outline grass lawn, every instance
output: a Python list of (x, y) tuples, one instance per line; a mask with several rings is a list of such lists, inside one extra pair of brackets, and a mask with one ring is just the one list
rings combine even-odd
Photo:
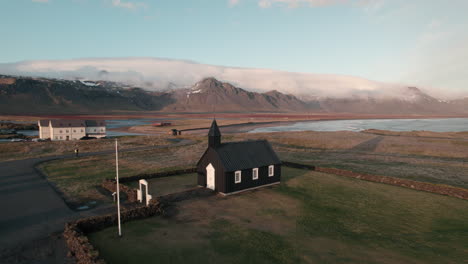
[[(189, 174), (185, 174), (167, 177), (160, 178), (148, 179), (148, 190), (149, 194), (155, 197), (169, 194), (179, 192), (193, 188), (198, 185), (197, 180), (197, 173), (191, 173)], [(125, 183), (127, 185), (133, 188), (139, 188), (139, 184), (137, 180), (133, 182)]]
[[(104, 151), (105, 150), (113, 150), (115, 147), (115, 139), (96, 139), (92, 140), (83, 140), (61, 141), (39, 142), (12, 142), (0, 143), (0, 161), (4, 161), (40, 157), (62, 155), (70, 155), (74, 154), (74, 149), (78, 147), (80, 153)], [(174, 142), (169, 141), (172, 137), (165, 135), (159, 135), (157, 136), (125, 136), (119, 137), (119, 148), (124, 149), (157, 145), (169, 145)]]
[[(69, 201), (81, 202), (89, 200), (106, 200), (104, 196), (97, 191), (96, 186), (100, 185), (105, 178), (115, 178), (115, 155), (101, 155), (95, 156), (57, 160), (41, 164), (39, 168), (43, 170), (49, 180), (55, 184), (67, 197)], [(127, 152), (119, 154), (119, 174), (121, 178), (132, 176), (142, 173), (152, 173), (180, 169), (190, 168), (195, 165), (205, 146), (199, 143), (198, 144), (187, 146), (171, 147), (142, 151)]]
[[(345, 131), (331, 132), (319, 132), (305, 131), (307, 132), (267, 133), (246, 133), (233, 135), (235, 140), (265, 138), (269, 140), (282, 160), (327, 167), (343, 169), (359, 172), (408, 179), (425, 182), (450, 185), (464, 188), (468, 188), (468, 150), (466, 146), (468, 142), (467, 133), (404, 132), (378, 131), (381, 135)], [(386, 136), (395, 133), (399, 136)]]
[[(268, 139), (272, 144), (282, 160), (321, 166), (345, 169), (357, 172), (396, 177), (434, 183), (451, 185), (468, 189), (468, 166), (465, 161), (468, 154), (465, 147), (461, 145), (454, 146), (455, 139), (431, 139), (427, 142), (428, 138), (384, 136), (381, 141), (373, 141), (377, 136), (373, 134), (350, 132), (301, 132), (279, 133), (251, 133), (229, 134), (222, 137), (224, 142), (230, 141), (254, 139)], [(113, 155), (51, 161), (40, 166), (52, 181), (72, 200), (103, 199), (95, 187), (101, 183), (103, 179), (114, 177), (115, 163)], [(141, 173), (149, 173), (173, 169), (193, 167), (206, 149), (207, 139), (205, 135), (187, 135), (183, 137), (198, 142), (194, 145), (179, 147), (170, 147), (162, 149), (121, 153), (120, 159), (121, 177), (131, 176)], [(141, 146), (146, 146), (150, 144), (169, 144), (165, 136), (144, 137), (125, 137), (121, 139), (122, 148)], [(23, 151), (44, 151), (50, 155), (67, 146), (74, 142), (27, 142), (33, 144), (38, 143), (42, 144), (57, 143), (54, 148), (46, 149), (47, 145), (43, 145), (44, 149), (19, 149)], [(113, 141), (79, 141), (84, 145), (80, 148), (83, 152), (92, 150), (93, 144), (100, 143), (95, 148), (113, 148)], [(427, 153), (424, 155), (408, 154), (402, 146), (409, 145), (408, 149), (416, 153)], [(17, 154), (13, 148), (10, 153), (4, 152), (4, 158), (10, 155), (13, 157)], [(374, 142), (367, 146), (365, 142)], [(13, 143), (8, 143), (12, 149)], [(56, 149), (57, 145), (64, 147)], [(6, 147), (4, 143), (0, 147)]]
[(354, 172), (364, 173), (387, 176), (431, 183), (450, 185), (463, 188), (468, 188), (468, 165), (465, 159), (440, 157), (432, 157), (405, 155), (394, 155), (378, 153), (345, 151), (289, 151), (283, 149), (277, 152), (282, 160), (293, 161), (304, 164), (350, 170)]
[(402, 188), (303, 170), (284, 168), (282, 185), (226, 197), (212, 197), (185, 201), (177, 204), (177, 214), (169, 218), (155, 217), (123, 224), (123, 238), (118, 239), (116, 227), (112, 227), (89, 235), (90, 239), (100, 252), (101, 256), (110, 263), (322, 263), (468, 263), (468, 201)]

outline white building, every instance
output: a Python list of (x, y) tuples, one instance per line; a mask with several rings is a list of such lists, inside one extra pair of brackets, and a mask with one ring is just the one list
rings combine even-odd
[(106, 125), (104, 120), (38, 120), (39, 132), (39, 136), (41, 139), (62, 140), (76, 140), (80, 139), (84, 137), (90, 137), (101, 138), (106, 136)]

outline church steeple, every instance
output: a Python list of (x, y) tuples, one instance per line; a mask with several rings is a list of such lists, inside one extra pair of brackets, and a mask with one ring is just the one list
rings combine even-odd
[(209, 147), (215, 148), (219, 146), (221, 143), (221, 133), (218, 127), (216, 120), (214, 119), (212, 123), (211, 127), (208, 134), (208, 139)]

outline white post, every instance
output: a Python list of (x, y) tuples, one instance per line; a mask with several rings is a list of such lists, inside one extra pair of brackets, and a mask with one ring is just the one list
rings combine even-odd
[(122, 236), (121, 231), (120, 211), (120, 206), (119, 187), (119, 178), (118, 159), (118, 143), (117, 138), (115, 142), (116, 160), (116, 187), (117, 205), (118, 223), (118, 234), (120, 238)]

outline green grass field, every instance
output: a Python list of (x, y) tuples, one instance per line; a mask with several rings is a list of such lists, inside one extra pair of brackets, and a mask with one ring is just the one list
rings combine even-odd
[[(189, 174), (185, 174), (159, 178), (149, 179), (147, 180), (148, 184), (148, 192), (155, 197), (183, 191), (193, 188), (197, 187), (197, 173), (191, 173)], [(139, 185), (138, 181), (135, 181), (126, 183), (125, 184), (133, 188), (138, 189)]]
[[(79, 149), (80, 153), (95, 152), (107, 150), (113, 150), (115, 147), (115, 139), (107, 139), (82, 140), (60, 141), (38, 142), (10, 142), (0, 143), (0, 161), (5, 161), (21, 159), (43, 157), (61, 155), (73, 155), (75, 147)], [(126, 149), (138, 147), (144, 147), (158, 145), (169, 145), (175, 143), (167, 139), (172, 139), (172, 137), (165, 135), (160, 135), (156, 136), (124, 136), (118, 137), (120, 149)]]
[(288, 168), (283, 168), (283, 183), (278, 186), (221, 198), (216, 196), (201, 199), (189, 200), (177, 204), (177, 214), (169, 218), (155, 217), (123, 224), (123, 238), (117, 238), (117, 228), (113, 227), (89, 235), (90, 239), (100, 252), (102, 257), (110, 263), (314, 263), (468, 263), (468, 201), (402, 188), (320, 173)]
[[(231, 134), (222, 137), (224, 141), (255, 139), (268, 139), (275, 149), (282, 160), (327, 167), (331, 167), (349, 170), (356, 172), (373, 174), (455, 186), (464, 188), (468, 188), (468, 166), (465, 161), (468, 154), (465, 147), (458, 144), (454, 146), (455, 139), (442, 139), (384, 136), (382, 141), (362, 147), (363, 143), (373, 141), (376, 136), (370, 133), (343, 132), (312, 132), (266, 133), (261, 134), (251, 133)], [(114, 177), (115, 165), (115, 160), (113, 155), (99, 156), (74, 159), (57, 160), (40, 165), (50, 181), (55, 183), (65, 194), (69, 200), (77, 201), (98, 200), (104, 198), (96, 189), (103, 179)], [(159, 149), (121, 153), (120, 164), (120, 177), (132, 176), (141, 173), (152, 173), (169, 170), (194, 167), (206, 148), (206, 135), (185, 135), (184, 138), (190, 139), (197, 143), (189, 146), (171, 147)], [(150, 137), (124, 137), (121, 141), (124, 148), (140, 146), (168, 144), (167, 138), (162, 136)], [(55, 146), (42, 145), (34, 151), (42, 151), (48, 155), (58, 153), (56, 147), (63, 150), (66, 146), (71, 147), (69, 142), (52, 142)], [(114, 145), (112, 140), (108, 141), (96, 141), (100, 146), (94, 146), (92, 141), (83, 141), (82, 151), (90, 151), (94, 147), (100, 149), (110, 148)], [(415, 152), (426, 153), (422, 155), (409, 154)], [(4, 157), (18, 153), (4, 153)], [(33, 151), (27, 149), (19, 149), (23, 151)], [(49, 142), (31, 142), (35, 143), (51, 143)], [(11, 148), (15, 147), (10, 143)]]
[[(100, 185), (105, 178), (115, 178), (115, 155), (101, 155), (95, 156), (57, 160), (41, 164), (39, 168), (47, 175), (48, 179), (64, 192), (68, 200), (76, 202), (82, 202), (90, 200), (110, 200), (97, 191), (96, 187)], [(142, 173), (152, 173), (180, 169), (190, 168), (195, 165), (198, 155), (192, 154), (200, 152), (201, 144), (197, 144), (189, 146), (169, 147), (165, 148), (141, 151), (128, 152), (119, 154), (119, 174), (121, 178), (132, 176)]]

